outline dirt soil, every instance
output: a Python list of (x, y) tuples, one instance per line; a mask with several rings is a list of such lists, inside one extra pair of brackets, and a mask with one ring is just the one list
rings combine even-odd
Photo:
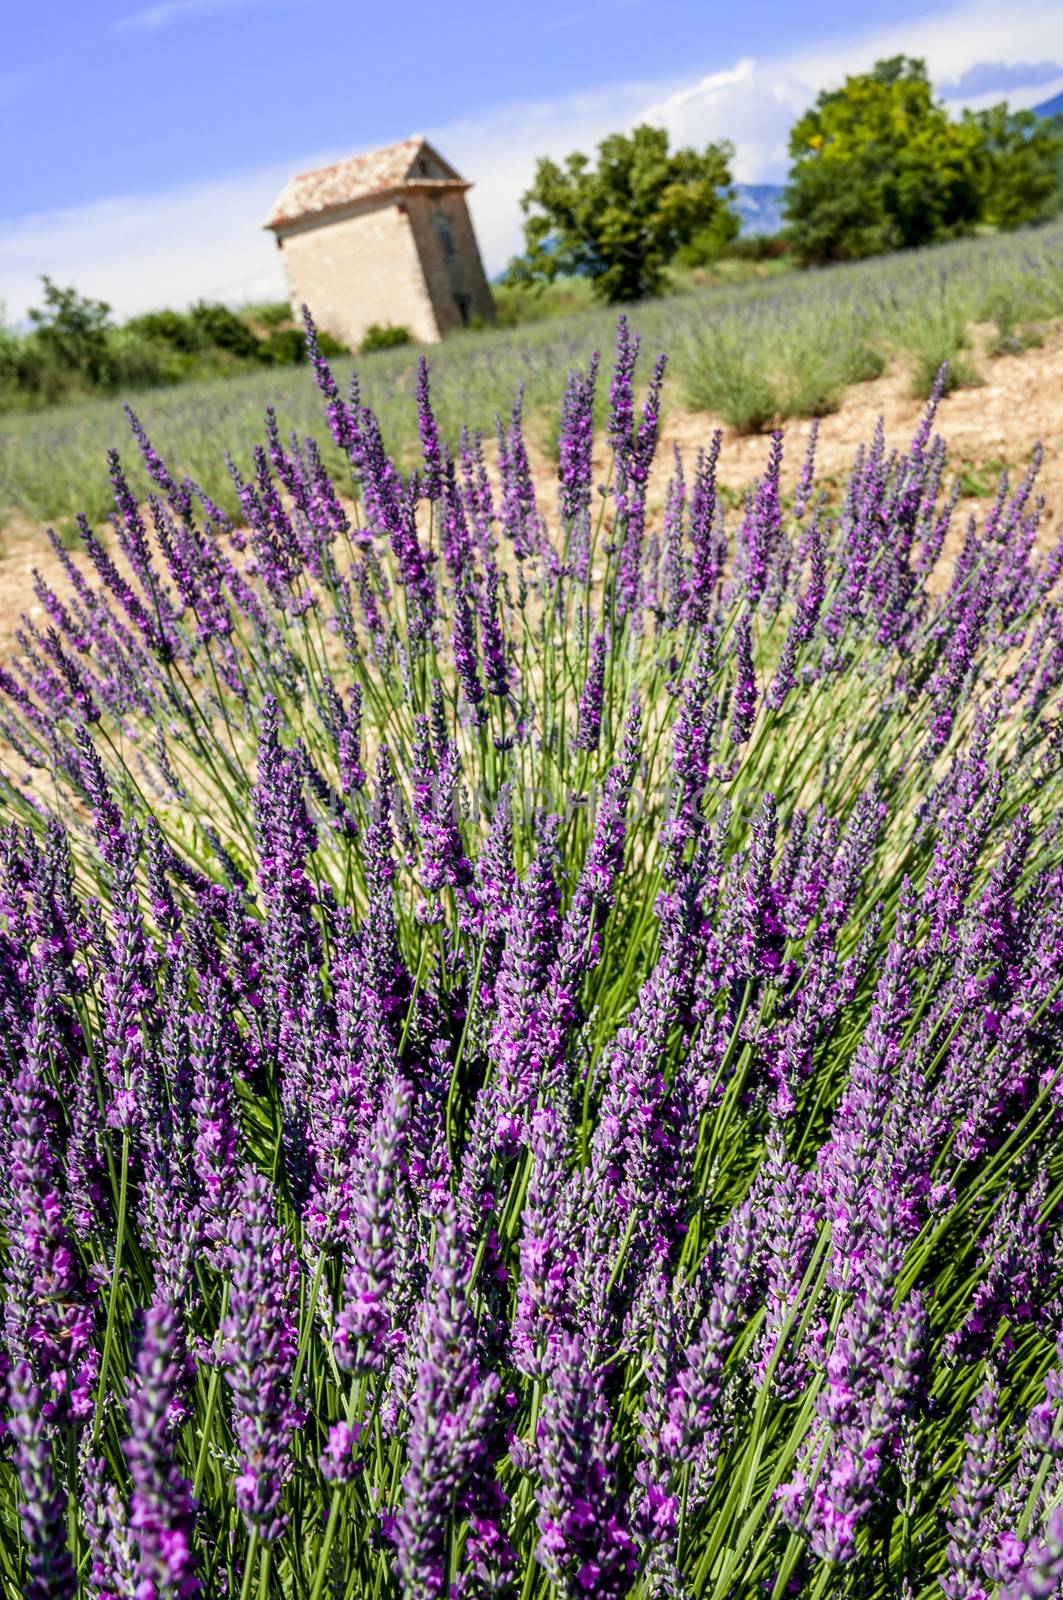
[[(1052, 542), (1063, 510), (1063, 326), (1047, 333), (1043, 346), (1015, 355), (979, 359), (974, 363), (985, 381), (981, 387), (957, 391), (941, 403), (936, 428), (948, 441), (952, 473), (962, 473), (969, 492), (961, 502), (956, 521), (962, 528), (965, 512), (992, 497), (999, 469), (1005, 465), (1020, 475), (1038, 441), (1045, 449), (1039, 484), (1046, 503), (1039, 542)], [(842, 482), (859, 445), (870, 441), (877, 419), (882, 416), (888, 449), (908, 444), (925, 407), (910, 395), (908, 374), (896, 361), (881, 379), (849, 389), (838, 412), (820, 420), (816, 475)], [(35, 567), (64, 594), (66, 590), (59, 563), (39, 526), (23, 521), (6, 526), (0, 565), (0, 655), (12, 645), (22, 612), (44, 629), (48, 620), (33, 593), (32, 572)], [(685, 412), (674, 399), (666, 409), (660, 446), (650, 485), (650, 504), (661, 504), (673, 466), (673, 444), (681, 451), (689, 480), (698, 448), (706, 445), (718, 420), (709, 414)], [(763, 469), (769, 445), (765, 437), (743, 437), (725, 429), (718, 470), (720, 483), (738, 492), (748, 488)], [(802, 420), (787, 425), (783, 483), (789, 487), (796, 481), (806, 449), (810, 423)], [(552, 511), (551, 467), (539, 460), (543, 508)]]

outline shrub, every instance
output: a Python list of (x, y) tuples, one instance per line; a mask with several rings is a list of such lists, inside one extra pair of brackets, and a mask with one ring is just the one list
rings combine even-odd
[(990, 354), (998, 355), (1019, 353), (1043, 342), (1038, 330), (1025, 325), (1032, 316), (1036, 315), (1040, 297), (1035, 284), (1023, 279), (1004, 279), (991, 285), (981, 299), (976, 314), (978, 321), (994, 323), (996, 331), (990, 346)]
[(256, 358), (259, 346), (259, 340), (244, 319), (224, 305), (215, 303), (199, 302), (191, 308), (188, 316), (205, 343), (239, 358)]
[(144, 314), (130, 319), (123, 325), (128, 334), (140, 337), (159, 345), (168, 345), (181, 352), (192, 353), (200, 351), (212, 342), (201, 318), (168, 309)]
[(936, 293), (931, 290), (922, 305), (913, 308), (905, 320), (900, 336), (901, 345), (912, 361), (911, 391), (915, 397), (928, 398), (937, 383), (939, 373), (944, 369), (944, 393), (950, 393), (959, 388), (977, 386), (983, 381), (976, 370), (965, 360), (962, 353), (969, 347), (971, 308), (964, 297), (956, 295), (942, 282)]
[(293, 365), (306, 361), (306, 346), (305, 337), (301, 329), (291, 328), (274, 328), (266, 339), (260, 342), (257, 349), (257, 357), (267, 364), (282, 365)]
[(255, 305), (244, 308), (244, 315), (253, 318), (267, 328), (272, 329), (292, 320), (292, 309), (287, 299), (274, 302)]
[(729, 243), (726, 254), (737, 259), (757, 262), (778, 260), (792, 253), (792, 246), (788, 237), (783, 233), (774, 234), (751, 234), (738, 236)]
[(762, 432), (781, 414), (782, 402), (775, 380), (767, 366), (763, 347), (751, 340), (748, 329), (726, 330), (720, 325), (710, 325), (690, 340), (683, 355), (683, 380), (686, 403), (693, 408), (716, 412), (731, 427), (742, 434)]
[(401, 326), (371, 324), (364, 334), (360, 348), (363, 353), (394, 348), (410, 343), (412, 337), (408, 328)]
[[(557, 486), (530, 478), (519, 403), (510, 409), (496, 490), (470, 439), (449, 477), (426, 371), (416, 381), (417, 475), (402, 475), (365, 411), (352, 429), (326, 362), (312, 365), (342, 465), (335, 479), (272, 418), (235, 529), (133, 421), (137, 467), (111, 457), (116, 565), (84, 522), (80, 552), (36, 598), (50, 620), (0, 674), (4, 803), (3, 990), (5, 1413), (12, 1452), (0, 1478), (2, 1595), (391, 1596), (496, 1595), (886, 1600), (905, 1594), (1053, 1595), (1063, 1579), (1058, 1442), (1062, 1428), (1063, 983), (1060, 548), (1038, 555), (1035, 475), (952, 548), (946, 462), (929, 411), (909, 452), (861, 451), (835, 514), (819, 509), (812, 459), (784, 508), (782, 439), (735, 517), (715, 490), (716, 446), (674, 478), (659, 520), (645, 496), (656, 445), (656, 387), (638, 404), (634, 343), (621, 325), (603, 439), (594, 440), (595, 370), (573, 369), (564, 399)], [(146, 528), (140, 483), (158, 496)]]
[(888, 365), (888, 359), (883, 350), (874, 344), (856, 337), (852, 340), (841, 343), (837, 352), (838, 374), (844, 384), (858, 384), (873, 381), (882, 376)]

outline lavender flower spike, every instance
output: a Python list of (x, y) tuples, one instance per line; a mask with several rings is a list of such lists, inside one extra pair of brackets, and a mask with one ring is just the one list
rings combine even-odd
[(448, 1592), (445, 1556), (448, 1528), (463, 1497), (474, 1482), (486, 1448), (486, 1437), (500, 1388), (497, 1375), (482, 1372), (476, 1351), (478, 1329), (465, 1292), (469, 1264), (465, 1239), (454, 1205), (449, 1204), (440, 1222), (420, 1332), (416, 1376), (410, 1404), (410, 1428), (407, 1449), (409, 1465), (403, 1481), (403, 1501), (396, 1525), (397, 1567), (403, 1600), (437, 1600)]
[(12, 1371), (9, 1382), (10, 1430), (16, 1442), (15, 1463), (20, 1489), (19, 1515), (27, 1551), (29, 1582), (24, 1592), (26, 1600), (72, 1600), (78, 1591), (66, 1542), (66, 1494), (57, 1488), (52, 1455), (52, 1436), (43, 1415), (43, 1400), (28, 1364), (22, 1361)]
[(271, 1185), (255, 1171), (246, 1169), (239, 1187), (235, 1209), (229, 1227), (224, 1266), (231, 1283), (230, 1310), (223, 1326), (224, 1343), (222, 1357), (233, 1400), (233, 1429), (243, 1461), (235, 1485), (236, 1503), (250, 1529), (257, 1527), (264, 1542), (282, 1535), (288, 1519), (279, 1511), (283, 1487), (292, 1469), (290, 1443), (299, 1418), (290, 1396), (296, 1343), (295, 1304), (296, 1267), (290, 1247), (277, 1223)]
[(590, 642), (590, 659), (587, 677), (579, 700), (577, 733), (574, 741), (576, 748), (589, 752), (596, 750), (599, 743), (603, 704), (603, 694), (607, 645), (605, 635), (597, 632)]
[(130, 1508), (130, 1525), (137, 1538), (137, 1596), (142, 1600), (185, 1600), (198, 1591), (191, 1540), (195, 1509), (189, 1481), (178, 1471), (168, 1439), (183, 1377), (183, 1336), (177, 1312), (164, 1300), (157, 1300), (146, 1313), (143, 1339), (136, 1359), (134, 1383), (128, 1404), (131, 1435), (124, 1446), (133, 1486)]

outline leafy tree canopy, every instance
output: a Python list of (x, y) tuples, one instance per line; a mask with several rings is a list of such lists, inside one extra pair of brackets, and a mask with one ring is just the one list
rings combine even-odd
[(596, 167), (584, 153), (574, 152), (560, 165), (548, 157), (538, 161), (534, 183), (520, 201), (525, 215), (526, 254), (510, 265), (511, 282), (549, 281), (564, 273), (590, 276), (596, 298), (612, 302), (634, 300), (660, 289), (664, 269), (682, 247), (719, 225), (720, 212), (730, 212), (730, 162), (734, 151), (728, 143), (710, 144), (701, 153), (690, 147), (669, 152), (667, 132), (644, 124), (629, 134), (614, 134), (600, 142)]
[(795, 125), (790, 136), (791, 169), (784, 207), (791, 238), (806, 262), (819, 263), (917, 246), (971, 231), (979, 222), (1008, 228), (1045, 216), (1055, 191), (1057, 142), (1052, 128), (1031, 113), (1011, 113), (1005, 104), (955, 121), (935, 98), (923, 60), (900, 56), (877, 62), (869, 73), (848, 77), (841, 88), (825, 91)]
[(61, 288), (47, 276), (42, 276), (44, 307), (30, 310), (29, 317), (35, 328), (38, 340), (49, 358), (59, 367), (83, 373), (91, 384), (104, 382), (109, 374), (108, 334), (112, 327), (109, 304), (82, 296), (73, 288)]
[(964, 120), (977, 131), (975, 166), (981, 205), (981, 220), (1003, 230), (1044, 219), (1059, 207), (1058, 189), (1063, 148), (1059, 119), (1048, 120), (1031, 111), (1012, 112), (1004, 102), (977, 114), (966, 113)]

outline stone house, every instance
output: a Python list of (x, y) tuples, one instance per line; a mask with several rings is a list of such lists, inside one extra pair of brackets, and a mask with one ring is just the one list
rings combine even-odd
[(416, 341), (435, 342), (451, 329), (493, 317), (493, 304), (466, 202), (467, 183), (421, 136), (290, 178), (265, 225), (277, 238), (294, 313), (305, 303), (320, 327), (354, 350), (372, 324), (406, 327)]

